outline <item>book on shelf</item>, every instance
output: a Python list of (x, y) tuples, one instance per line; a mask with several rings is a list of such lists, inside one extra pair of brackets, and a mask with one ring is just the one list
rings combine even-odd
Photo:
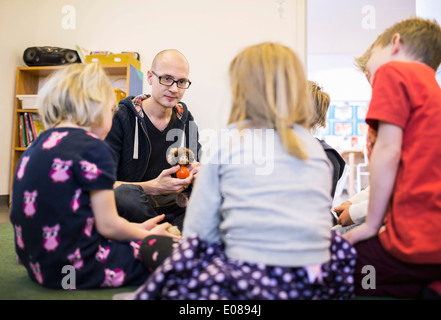
[(34, 120), (33, 114), (29, 114), (29, 119), (30, 125), (34, 139), (35, 140), (38, 135), (37, 134), (35, 125)]
[(21, 113), (18, 118), (19, 126), (19, 147), (22, 148), (24, 147), (23, 132), (23, 126)]
[(25, 112), (19, 114), (19, 147), (26, 148), (33, 142), (44, 129), (43, 124), (38, 114)]
[(28, 143), (29, 146), (33, 141), (34, 139), (32, 129), (30, 124), (29, 115), (26, 111), (24, 114), (24, 115), (26, 130), (27, 137)]
[(39, 115), (34, 113), (32, 113), (31, 116), (32, 121), (34, 126), (36, 135), (34, 136), (38, 137), (41, 132), (44, 131), (44, 126), (42, 121)]
[(27, 136), (25, 118), (23, 112), (19, 115), (21, 138), (20, 146), (26, 148), (28, 147), (28, 143)]

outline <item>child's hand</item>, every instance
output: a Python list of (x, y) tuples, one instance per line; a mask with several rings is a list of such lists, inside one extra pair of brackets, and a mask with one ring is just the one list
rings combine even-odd
[(342, 211), (339, 215), (339, 217), (337, 221), (338, 224), (344, 227), (347, 226), (353, 225), (354, 224), (349, 213), (349, 207), (348, 207)]
[(334, 210), (337, 214), (339, 218), (336, 222), (344, 227), (345, 226), (353, 225), (354, 223), (351, 218), (349, 213), (349, 209), (352, 204), (350, 201), (347, 201), (334, 208)]
[(141, 222), (141, 227), (145, 230), (149, 230), (149, 231), (154, 228), (164, 219), (165, 215), (166, 214), (162, 214), (148, 220), (142, 223)]
[(338, 206), (334, 208), (334, 211), (338, 214), (336, 215), (340, 215), (340, 213), (347, 209), (349, 209), (349, 208), (352, 204), (352, 202), (348, 201), (346, 201), (344, 202)]
[(141, 226), (144, 230), (148, 230), (152, 233), (156, 235), (160, 235), (167, 236), (178, 239), (181, 239), (181, 236), (171, 233), (167, 230), (171, 227), (171, 224), (166, 222), (167, 223), (159, 223), (164, 219), (165, 215), (166, 214), (161, 214), (142, 223), (141, 222)]
[(169, 232), (169, 230), (171, 226), (171, 224), (166, 222), (158, 225), (152, 229), (150, 230), (153, 234), (158, 235), (166, 236), (177, 239), (181, 239), (182, 237), (179, 235), (174, 234)]

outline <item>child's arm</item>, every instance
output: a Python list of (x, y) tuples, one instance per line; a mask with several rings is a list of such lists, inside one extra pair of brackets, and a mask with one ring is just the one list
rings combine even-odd
[(349, 201), (353, 204), (355, 204), (363, 202), (368, 200), (369, 198), (370, 187), (368, 185), (368, 187), (362, 190), (357, 194), (356, 194), (349, 199)]
[(359, 224), (365, 221), (368, 210), (368, 200), (365, 201), (354, 203), (347, 201), (343, 203), (339, 206), (334, 209), (335, 212), (340, 212), (338, 217), (337, 223), (343, 226), (343, 227), (348, 226), (355, 224)]
[(119, 216), (117, 212), (114, 194), (113, 190), (97, 190), (95, 191), (91, 191), (91, 204), (95, 219), (95, 224), (98, 232), (104, 237), (113, 240), (119, 241), (131, 239), (143, 239), (148, 236), (153, 234), (171, 236), (169, 237), (179, 238), (166, 231), (171, 225), (168, 223), (157, 224), (165, 217), (163, 215), (153, 218), (142, 224), (132, 223)]
[(368, 210), (369, 194), (370, 187), (368, 187), (352, 197), (349, 200), (334, 208), (334, 211), (338, 213), (340, 212), (339, 217), (338, 223), (342, 225), (343, 227), (355, 224), (359, 224), (365, 221)]
[(199, 238), (210, 243), (220, 240), (219, 226), (220, 222), (220, 216), (219, 212), (222, 200), (220, 186), (218, 166), (213, 164), (207, 164), (205, 165), (201, 165), (197, 180), (194, 186), (187, 209), (183, 229), (183, 237), (186, 238), (195, 234), (198, 234)]
[(370, 195), (368, 208), (368, 212), (365, 223), (350, 231), (343, 236), (352, 244), (370, 238), (376, 235), (382, 225), (389, 201), (392, 195), (401, 156), (403, 133), (402, 129), (398, 126), (383, 122), (379, 122), (378, 135), (371, 157), (370, 165), (371, 169), (370, 182)]
[(349, 208), (349, 214), (350, 218), (354, 223), (355, 224), (359, 224), (365, 221), (367, 215), (368, 209), (368, 205), (369, 201), (367, 198), (367, 200), (354, 204)]

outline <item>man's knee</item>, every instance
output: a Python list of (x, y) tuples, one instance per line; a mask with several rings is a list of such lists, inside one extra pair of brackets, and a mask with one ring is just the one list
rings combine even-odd
[(132, 222), (143, 222), (152, 217), (156, 215), (153, 210), (150, 206), (146, 195), (141, 187), (137, 185), (127, 184), (123, 184), (115, 189), (115, 199), (118, 213), (122, 217)]
[(130, 207), (135, 205), (140, 202), (146, 201), (146, 196), (143, 190), (140, 186), (131, 184), (123, 184), (114, 189), (115, 195), (115, 199), (118, 206), (126, 207)]

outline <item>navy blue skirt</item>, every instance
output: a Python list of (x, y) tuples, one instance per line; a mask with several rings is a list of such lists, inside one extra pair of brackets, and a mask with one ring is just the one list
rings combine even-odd
[(181, 300), (299, 300), (322, 299), (346, 299), (354, 296), (354, 268), (356, 261), (356, 251), (349, 243), (333, 231), (330, 249), (331, 253), (331, 260), (321, 265), (306, 267), (284, 267), (244, 262), (226, 257), (221, 242), (209, 244), (195, 237), (182, 240), (180, 244), (173, 252), (150, 276), (145, 283), (137, 292), (135, 299), (144, 300), (161, 299), (168, 300), (172, 299)]

